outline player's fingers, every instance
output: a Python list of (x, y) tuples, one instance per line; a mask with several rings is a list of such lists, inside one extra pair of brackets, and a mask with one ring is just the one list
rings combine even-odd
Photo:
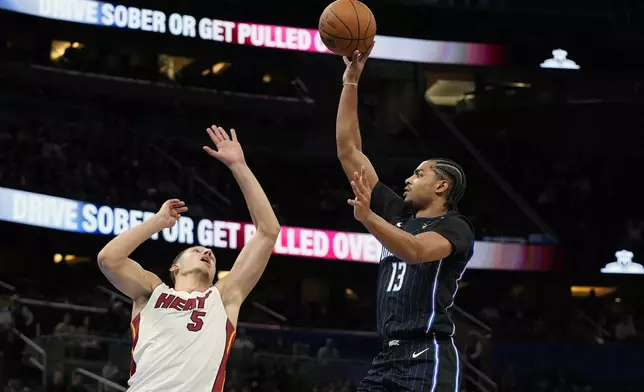
[(188, 211), (188, 207), (184, 207), (186, 206), (178, 208), (175, 209), (177, 213), (183, 213)]
[(354, 172), (354, 180), (351, 182), (356, 185), (355, 186), (355, 187), (358, 192), (362, 193), (361, 190), (362, 185), (360, 175), (357, 173), (359, 172)]
[(216, 127), (214, 124), (212, 127), (207, 129), (207, 131), (213, 143), (217, 144), (219, 141), (218, 137), (215, 132), (216, 128)]
[(366, 170), (364, 166), (362, 166), (361, 169), (361, 175), (360, 173), (361, 179), (361, 184), (364, 186), (365, 190), (368, 189), (370, 189), (369, 179), (367, 175), (366, 174)]
[(345, 65), (347, 66), (350, 65), (351, 62), (348, 57), (344, 56), (343, 55), (343, 60)]
[(215, 130), (215, 134), (217, 137), (219, 142), (221, 142), (225, 140), (225, 138), (222, 131), (223, 131), (221, 127), (217, 127)]
[(351, 185), (354, 195), (358, 196), (358, 192), (357, 188), (356, 183), (355, 181), (351, 181)]
[(230, 140), (229, 136), (225, 129), (224, 129), (221, 127), (217, 128), (219, 129), (221, 133), (223, 138), (225, 139), (223, 140)]
[(364, 56), (365, 59), (369, 57), (374, 47), (376, 42), (375, 39), (365, 53)]
[(357, 199), (360, 199), (364, 197), (362, 192), (359, 186), (356, 182), (357, 181), (353, 181), (351, 182), (354, 193)]
[(358, 60), (359, 56), (359, 54), (360, 54), (358, 50), (355, 50), (352, 55), (352, 62), (354, 62)]
[(165, 204), (169, 205), (167, 206), (172, 206), (180, 201), (178, 200), (180, 199), (171, 199), (167, 200)]
[(232, 140), (236, 142), (238, 141), (237, 136), (235, 131), (236, 130), (231, 128), (230, 133), (231, 131)]
[(359, 183), (359, 189), (362, 195), (365, 196), (366, 196), (367, 192), (367, 188), (364, 177), (362, 176), (360, 176)]
[(215, 134), (216, 138), (216, 140), (217, 144), (222, 142), (223, 141), (224, 141), (223, 135), (221, 134), (220, 127), (213, 127), (213, 130)]
[(364, 191), (363, 174), (363, 173), (354, 172), (354, 181), (357, 185), (357, 186), (360, 191)]
[(353, 199), (348, 199), (347, 202), (349, 205), (354, 206), (356, 205), (356, 201)]

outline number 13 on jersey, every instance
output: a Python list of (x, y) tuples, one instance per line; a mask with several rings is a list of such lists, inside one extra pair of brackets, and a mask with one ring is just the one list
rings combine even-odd
[(392, 271), (388, 286), (387, 287), (386, 292), (395, 292), (399, 291), (402, 287), (404, 280), (406, 269), (407, 264), (404, 262), (392, 262)]

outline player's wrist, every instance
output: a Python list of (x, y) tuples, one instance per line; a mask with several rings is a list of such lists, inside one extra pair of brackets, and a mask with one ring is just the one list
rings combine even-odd
[(361, 224), (362, 223), (366, 225), (373, 223), (377, 216), (372, 210), (369, 210), (364, 216), (361, 220)]
[(358, 85), (358, 80), (345, 80), (347, 81), (343, 81), (343, 86), (347, 86), (356, 87), (357, 89)]
[(165, 216), (161, 215), (157, 213), (149, 219), (144, 222), (144, 224), (146, 224), (150, 227), (151, 235), (155, 234), (167, 227), (166, 226), (166, 223), (169, 219)]
[(238, 162), (234, 162), (227, 166), (232, 171), (234, 171), (247, 168), (247, 165), (245, 161), (242, 161)]

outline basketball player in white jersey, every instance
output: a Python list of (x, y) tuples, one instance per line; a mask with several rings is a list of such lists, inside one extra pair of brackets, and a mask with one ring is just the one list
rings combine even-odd
[(202, 148), (211, 156), (224, 163), (232, 172), (243, 193), (257, 231), (241, 251), (230, 272), (213, 286), (216, 268), (215, 258), (211, 250), (200, 246), (192, 247), (180, 252), (170, 268), (175, 288), (166, 286), (158, 277), (128, 257), (137, 247), (157, 232), (175, 225), (183, 212), (187, 211), (185, 203), (176, 199), (165, 202), (157, 214), (148, 220), (115, 237), (99, 252), (98, 261), (101, 270), (114, 286), (133, 300), (132, 321), (133, 343), (129, 392), (219, 392), (223, 390), (227, 357), (234, 337), (240, 306), (262, 275), (278, 237), (280, 226), (267, 197), (256, 178), (246, 164), (242, 149), (233, 130), (230, 138), (223, 129), (214, 126), (207, 130), (217, 149)]

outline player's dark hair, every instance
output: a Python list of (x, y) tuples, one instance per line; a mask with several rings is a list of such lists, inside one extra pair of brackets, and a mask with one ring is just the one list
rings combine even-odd
[[(183, 250), (176, 256), (171, 265), (171, 267), (179, 262), (179, 260), (182, 256), (189, 248)], [(176, 282), (176, 275), (174, 271), (170, 271), (170, 276), (173, 283), (174, 285)]]
[(440, 179), (449, 181), (451, 185), (446, 198), (446, 207), (450, 210), (457, 210), (457, 204), (464, 194), (466, 187), (466, 176), (461, 166), (452, 160), (441, 158), (431, 160), (435, 163), (434, 169), (436, 176)]

